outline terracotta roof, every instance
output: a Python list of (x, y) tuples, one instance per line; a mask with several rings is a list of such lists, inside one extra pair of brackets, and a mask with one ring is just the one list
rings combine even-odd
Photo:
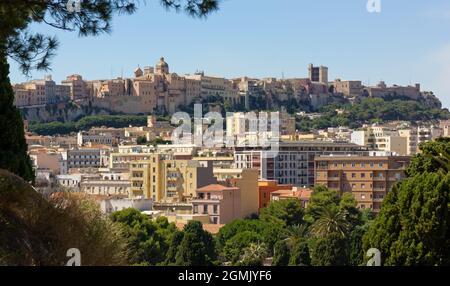
[(211, 184), (204, 187), (197, 189), (198, 192), (218, 191), (224, 191), (237, 190), (240, 188), (233, 187), (229, 187), (217, 184)]
[(313, 190), (306, 188), (294, 188), (290, 190), (280, 190), (270, 193), (273, 195), (281, 197), (288, 197), (302, 199), (307, 199), (309, 200), (313, 191)]

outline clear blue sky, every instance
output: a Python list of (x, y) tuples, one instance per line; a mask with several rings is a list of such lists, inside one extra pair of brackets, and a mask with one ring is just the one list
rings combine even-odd
[[(33, 30), (57, 36), (61, 44), (52, 63), (52, 71), (32, 74), (32, 78), (41, 78), (46, 74), (51, 74), (58, 82), (70, 74), (78, 73), (88, 80), (121, 76), (131, 76), (135, 67), (155, 64), (161, 55), (165, 57), (172, 71), (182, 74), (195, 72), (198, 68), (210, 75), (219, 75), (232, 78), (245, 75), (257, 77), (281, 77), (282, 72), (287, 77), (305, 77), (307, 73), (307, 63), (329, 66), (330, 78), (357, 79), (374, 84), (382, 79), (389, 84), (400, 84), (404, 85), (420, 82), (425, 90), (434, 90), (446, 107), (450, 107), (450, 0), (381, 0), (383, 10), (378, 14), (369, 14), (366, 9), (367, 0), (222, 0), (221, 9), (205, 20), (194, 19), (182, 14), (167, 11), (159, 5), (158, 0), (147, 0), (147, 4), (140, 7), (139, 12), (131, 16), (114, 17), (112, 34), (93, 38), (78, 38), (75, 33), (62, 32), (46, 26), (33, 26)], [(12, 61), (11, 76), (13, 82), (21, 82), (26, 80)]]

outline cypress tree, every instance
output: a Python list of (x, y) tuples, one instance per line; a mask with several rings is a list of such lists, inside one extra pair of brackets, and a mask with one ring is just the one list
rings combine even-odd
[(0, 169), (6, 169), (28, 181), (34, 181), (34, 174), (30, 158), (27, 153), (27, 145), (25, 139), (23, 122), (19, 111), (14, 105), (14, 93), (9, 78), (9, 67), (4, 48), (0, 47)]

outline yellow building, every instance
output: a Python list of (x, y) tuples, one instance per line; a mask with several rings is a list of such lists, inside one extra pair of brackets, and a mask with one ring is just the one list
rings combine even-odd
[(184, 201), (188, 198), (194, 197), (196, 189), (215, 182), (212, 170), (212, 165), (203, 166), (197, 161), (176, 159), (172, 156), (155, 153), (156, 154), (148, 154), (149, 158), (148, 160), (132, 162), (130, 166), (131, 182), (131, 197), (137, 197), (141, 196), (147, 198), (151, 198), (156, 202), (166, 201), (173, 202), (180, 202)]

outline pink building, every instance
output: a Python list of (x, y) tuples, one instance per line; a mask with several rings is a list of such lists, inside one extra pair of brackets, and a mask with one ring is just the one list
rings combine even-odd
[(241, 189), (234, 187), (228, 187), (217, 184), (211, 184), (196, 190), (197, 197), (191, 201), (193, 208), (193, 214), (208, 214), (210, 217), (211, 224), (226, 224), (235, 219), (241, 218)]

